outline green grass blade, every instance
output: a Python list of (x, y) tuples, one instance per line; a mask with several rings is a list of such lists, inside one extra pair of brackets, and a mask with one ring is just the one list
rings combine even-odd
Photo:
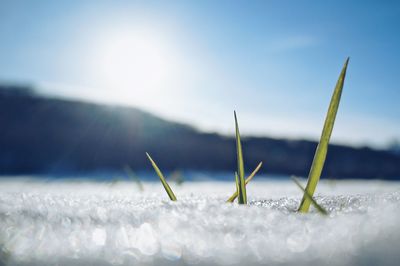
[[(245, 182), (246, 186), (252, 179), (256, 174), (258, 172), (262, 165), (262, 162), (260, 162), (250, 175), (246, 178)], [(234, 192), (232, 196), (227, 200), (227, 202), (231, 202), (231, 203), (235, 200), (238, 195), (238, 191)]]
[(324, 215), (328, 215), (328, 212), (322, 206), (318, 204), (310, 194), (304, 189), (300, 183), (295, 177), (291, 177), (292, 179), (295, 183), (303, 192), (313, 205), (320, 213)]
[[(309, 174), (306, 189), (307, 193), (312, 197), (315, 191), (318, 182), (320, 178), (326, 157), (330, 138), (333, 128), (339, 104), (341, 96), (345, 78), (349, 58), (347, 58), (344, 65), (334, 90), (329, 107), (325, 121), (319, 144), (318, 144)], [(309, 209), (311, 203), (310, 199), (305, 192), (299, 207), (299, 212), (307, 212)]]
[(236, 193), (239, 193), (239, 186), (240, 186), (239, 182), (239, 178), (237, 172), (235, 172), (235, 179), (236, 189)]
[(170, 180), (174, 181), (177, 185), (182, 185), (184, 181), (184, 178), (181, 171), (179, 170), (175, 170), (171, 173), (170, 178)]
[(247, 200), (246, 189), (244, 173), (244, 165), (242, 149), (240, 136), (238, 124), (237, 119), (236, 112), (234, 112), (235, 126), (236, 139), (237, 157), (237, 170), (239, 183), (238, 200), (239, 204), (247, 204)]
[(128, 177), (134, 181), (138, 187), (141, 192), (145, 191), (142, 183), (138, 176), (134, 173), (131, 167), (127, 165), (125, 165), (124, 168), (124, 170)]
[(155, 171), (159, 177), (169, 197), (172, 201), (176, 201), (177, 200), (175, 195), (174, 194), (172, 190), (166, 181), (166, 180), (162, 173), (154, 161), (148, 153), (146, 151), (146, 154), (153, 167)]

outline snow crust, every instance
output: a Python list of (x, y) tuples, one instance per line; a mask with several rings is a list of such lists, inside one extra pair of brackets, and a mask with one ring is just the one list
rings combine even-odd
[(224, 203), (235, 189), (234, 183), (210, 181), (204, 182), (189, 182), (179, 186), (170, 184), (178, 197), (178, 202), (170, 202), (160, 183), (144, 183), (144, 191), (140, 192), (134, 182), (103, 183), (70, 181), (47, 182), (30, 179), (1, 179), (0, 187), (0, 265), (304, 265), (400, 265), (400, 182), (356, 181), (320, 182), (316, 199), (331, 213), (328, 217), (321, 216), (313, 208), (310, 214), (304, 215), (295, 212), (302, 194), (291, 181), (253, 181), (248, 185), (249, 207)]

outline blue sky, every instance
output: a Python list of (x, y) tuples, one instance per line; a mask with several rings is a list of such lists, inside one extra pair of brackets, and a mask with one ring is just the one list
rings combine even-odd
[(400, 108), (398, 104), (400, 97), (400, 5), (398, 1), (15, 1), (3, 0), (0, 5), (0, 81), (34, 84), (43, 93), (109, 103), (136, 106), (166, 118), (189, 123), (204, 131), (216, 131), (226, 134), (233, 132), (233, 110), (237, 110), (242, 134), (297, 138), (318, 139), (331, 94), (343, 63), (347, 55), (351, 58), (341, 104), (332, 138), (335, 142), (356, 145), (384, 146), (394, 139), (400, 139)]

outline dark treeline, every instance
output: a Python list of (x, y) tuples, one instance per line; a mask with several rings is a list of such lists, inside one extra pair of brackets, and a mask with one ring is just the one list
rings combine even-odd
[[(201, 133), (186, 125), (170, 122), (134, 108), (116, 107), (69, 100), (54, 99), (37, 96), (30, 88), (0, 86), (0, 174), (49, 174), (80, 173), (98, 171), (119, 170), (125, 165), (129, 165), (135, 170), (151, 169), (144, 152), (148, 151), (163, 169), (168, 170), (180, 169), (234, 171), (235, 167), (235, 143), (233, 138), (215, 134)], [(307, 176), (317, 143), (311, 141), (251, 137), (243, 139), (244, 154), (248, 172), (260, 161), (264, 162), (264, 173)], [(400, 177), (400, 155), (386, 151), (380, 151), (367, 148), (357, 148), (335, 145), (331, 145), (328, 154), (323, 176), (337, 178), (381, 178), (392, 179)]]

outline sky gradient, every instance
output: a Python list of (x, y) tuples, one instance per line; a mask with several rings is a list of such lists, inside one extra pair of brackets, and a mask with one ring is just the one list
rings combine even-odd
[(86, 99), (92, 101), (135, 106), (169, 119), (192, 124), (202, 130), (233, 134), (233, 110), (237, 111), (242, 134), (314, 139), (319, 137), (332, 91), (346, 57), (350, 55), (350, 63), (332, 140), (338, 143), (383, 147), (393, 140), (400, 140), (400, 51), (400, 3), (395, 1), (16, 1), (3, 0), (0, 4), (0, 82), (35, 84), (38, 90), (46, 94)]

